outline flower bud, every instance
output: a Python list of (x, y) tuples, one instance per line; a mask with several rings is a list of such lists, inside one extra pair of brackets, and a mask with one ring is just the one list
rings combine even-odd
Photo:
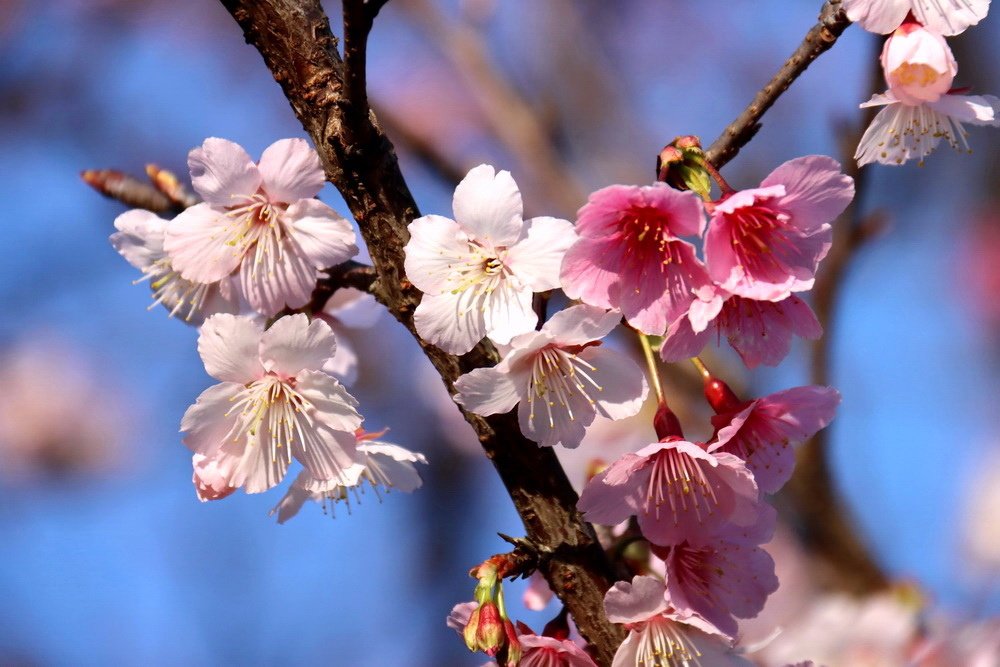
[(707, 197), (711, 190), (711, 181), (709, 173), (705, 168), (704, 155), (698, 138), (694, 136), (683, 136), (677, 138), (662, 150), (657, 159), (657, 179), (681, 190), (691, 190), (703, 197)]
[(739, 408), (742, 402), (725, 382), (708, 374), (704, 381), (704, 394), (708, 402), (716, 413), (731, 412), (736, 412)]
[(514, 626), (508, 618), (503, 621), (504, 634), (507, 645), (507, 655), (505, 663), (506, 667), (517, 667), (522, 657), (522, 648), (518, 639), (518, 634)]
[(665, 402), (661, 402), (658, 407), (653, 419), (654, 431), (661, 442), (671, 438), (683, 438), (683, 433), (682, 428), (678, 419)]
[(908, 22), (899, 27), (885, 43), (881, 58), (885, 78), (891, 92), (902, 104), (915, 105), (937, 101), (950, 90), (957, 71), (957, 64), (951, 50), (942, 36), (914, 22)]

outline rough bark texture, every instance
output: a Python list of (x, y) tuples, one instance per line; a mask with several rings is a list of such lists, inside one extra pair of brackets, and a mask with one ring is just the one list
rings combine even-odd
[[(407, 224), (420, 214), (398, 167), (393, 149), (371, 113), (360, 114), (351, 101), (359, 99), (356, 87), (348, 96), (344, 64), (337, 51), (337, 41), (318, 0), (221, 0), (243, 30), (248, 43), (257, 48), (319, 152), (329, 181), (339, 189), (359, 224), (377, 274), (371, 293), (415, 336), (452, 394), (454, 380), (466, 371), (497, 362), (494, 348), (485, 342), (461, 358), (447, 354), (419, 339), (413, 326), (413, 313), (421, 294), (403, 278), (403, 248), (408, 238)], [(608, 622), (603, 611), (603, 595), (613, 581), (611, 566), (590, 527), (576, 509), (576, 494), (551, 449), (540, 448), (522, 436), (513, 413), (484, 418), (464, 412), (505, 485), (524, 523), (528, 539), (542, 552), (551, 554), (541, 567), (551, 587), (573, 615), (582, 633), (595, 648), (597, 663), (610, 666), (615, 650), (625, 635), (621, 628)], [(351, 87), (364, 80), (362, 59), (351, 57)], [(355, 53), (363, 45), (352, 43), (347, 53)]]

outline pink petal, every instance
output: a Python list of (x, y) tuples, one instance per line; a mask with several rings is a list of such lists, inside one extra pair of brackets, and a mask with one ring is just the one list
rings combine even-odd
[(653, 576), (635, 576), (631, 582), (619, 581), (605, 594), (604, 604), (608, 619), (613, 623), (640, 623), (667, 610), (668, 604), (665, 598), (665, 587), (663, 582)]
[(234, 400), (243, 389), (242, 383), (231, 383), (227, 382), (211, 386), (200, 394), (195, 403), (186, 410), (181, 420), (181, 431), (185, 433), (183, 443), (194, 452), (210, 457), (214, 456), (221, 446), (226, 440), (237, 418), (237, 414), (230, 414)]
[(235, 441), (229, 440), (224, 443), (220, 451), (234, 458), (230, 480), (230, 486), (243, 487), (245, 492), (250, 494), (264, 492), (280, 483), (284, 478), (289, 462), (285, 452), (281, 450), (277, 456), (273, 456), (269, 444), (264, 440), (268, 429), (259, 429), (255, 435), (248, 434)]
[(949, 116), (960, 122), (978, 125), (988, 125), (995, 126), (1000, 125), (1000, 100), (993, 96), (978, 96), (944, 95), (938, 101), (928, 105), (936, 111)]
[(113, 223), (118, 232), (111, 235), (110, 240), (114, 248), (134, 267), (143, 271), (165, 256), (163, 245), (166, 221), (150, 211), (142, 209), (132, 209), (118, 216)]
[(761, 363), (771, 366), (777, 365), (789, 352), (793, 334), (813, 341), (822, 335), (822, 328), (808, 304), (797, 297), (791, 296), (777, 303), (751, 301), (734, 297), (728, 302), (723, 312), (726, 318), (723, 327), (723, 332), (749, 368), (754, 368)]
[(284, 214), (284, 221), (289, 227), (297, 245), (314, 267), (321, 269), (332, 267), (350, 259), (358, 253), (355, 232), (350, 223), (325, 204), (315, 199), (303, 199), (291, 205)]
[(332, 330), (329, 325), (319, 319), (310, 320), (306, 315), (301, 313), (280, 318), (265, 331), (260, 339), (260, 359), (265, 369), (284, 378), (294, 378), (301, 370), (319, 370), (336, 352), (336, 341)]
[(576, 305), (557, 312), (544, 324), (541, 331), (547, 334), (560, 345), (564, 346), (581, 345), (602, 339), (608, 335), (617, 327), (621, 320), (621, 314), (617, 311), (607, 311), (603, 309), (587, 305)]
[(223, 279), (238, 267), (243, 257), (243, 250), (227, 244), (224, 232), (230, 221), (226, 216), (205, 202), (188, 208), (172, 220), (166, 227), (163, 247), (170, 257), (172, 265), (186, 279), (196, 282), (209, 283)]
[(509, 248), (505, 262), (510, 269), (535, 292), (551, 290), (560, 287), (560, 268), (566, 251), (577, 240), (573, 224), (565, 220), (549, 217), (538, 217), (525, 221), (521, 239)]
[(349, 341), (340, 329), (333, 327), (338, 341), (334, 355), (322, 365), (321, 371), (334, 376), (343, 383), (352, 384), (356, 382), (358, 377), (358, 357)]
[(260, 378), (265, 373), (258, 352), (263, 330), (262, 323), (253, 318), (236, 316), (228, 314), (220, 314), (210, 317), (202, 326), (198, 341), (198, 350), (208, 374), (224, 382), (232, 382), (246, 384)]
[(261, 186), (261, 175), (256, 164), (241, 146), (228, 140), (217, 138), (207, 138), (202, 145), (189, 153), (188, 162), (193, 188), (208, 204), (224, 207), (232, 206), (234, 197), (246, 197), (255, 194)]
[(715, 287), (696, 291), (697, 298), (693, 301), (688, 313), (688, 318), (693, 332), (701, 334), (720, 313), (729, 295), (722, 290)]
[(786, 190), (785, 196), (777, 199), (776, 204), (787, 212), (792, 218), (791, 224), (806, 233), (818, 231), (822, 226), (835, 220), (853, 200), (855, 190), (853, 179), (842, 173), (840, 163), (826, 156), (812, 155), (797, 158), (784, 163), (773, 171), (762, 183), (762, 188), (774, 184), (783, 184)]
[(357, 410), (358, 402), (336, 379), (320, 371), (303, 370), (296, 377), (296, 390), (314, 407), (313, 418), (334, 430), (353, 434), (361, 426), (363, 419)]
[(533, 409), (527, 398), (521, 400), (518, 409), (518, 419), (521, 432), (528, 438), (541, 446), (551, 446), (560, 445), (570, 449), (578, 447), (585, 434), (585, 429), (593, 422), (595, 415), (594, 406), (581, 394), (574, 392), (565, 400), (559, 400), (549, 396), (544, 396), (535, 401)]
[(568, 298), (580, 300), (590, 305), (610, 310), (618, 292), (619, 264), (612, 259), (619, 250), (614, 244), (604, 240), (593, 241), (587, 238), (580, 238), (568, 249), (563, 260), (560, 277), (562, 287)]
[(900, 26), (911, 8), (911, 0), (843, 0), (843, 7), (849, 19), (860, 24), (866, 30), (881, 34), (888, 34)]
[(647, 458), (633, 454), (628, 454), (617, 460), (587, 483), (577, 503), (577, 508), (584, 513), (586, 521), (603, 525), (616, 525), (633, 515), (637, 510), (631, 496), (633, 488), (642, 486), (648, 482), (649, 475), (648, 470), (643, 467), (647, 464)]
[(296, 515), (297, 515), (306, 501), (312, 499), (312, 493), (305, 488), (304, 483), (304, 479), (311, 479), (311, 476), (307, 470), (303, 469), (297, 476), (277, 505), (270, 511), (270, 515), (277, 514), (277, 523), (283, 524)]
[(521, 285), (511, 279), (501, 280), (498, 287), (486, 295), (483, 314), (485, 328), (490, 339), (499, 344), (508, 344), (514, 336), (533, 331), (538, 321), (538, 317), (532, 307), (533, 294), (530, 288)]
[(706, 329), (696, 334), (693, 330), (688, 315), (680, 315), (670, 326), (665, 334), (660, 352), (661, 359), (668, 362), (679, 362), (698, 355), (711, 339), (713, 334), (711, 329)]
[(471, 297), (463, 293), (446, 292), (439, 295), (424, 295), (414, 314), (414, 321), (417, 332), (422, 338), (449, 354), (463, 354), (470, 351), (486, 334), (486, 327), (483, 311), (478, 302), (470, 303)]
[(271, 249), (262, 255), (262, 261), (256, 262), (252, 250), (240, 266), (239, 283), (242, 294), (252, 308), (262, 315), (270, 317), (287, 307), (296, 308), (304, 306), (309, 301), (319, 275), (318, 269), (311, 263), (294, 239), (287, 237), (282, 238), (280, 250), (272, 244)]
[(578, 356), (591, 364), (596, 370), (588, 371), (588, 375), (601, 387), (601, 391), (591, 392), (591, 398), (595, 400), (598, 414), (614, 420), (624, 419), (638, 414), (648, 395), (648, 387), (643, 370), (626, 355), (618, 351), (601, 347), (587, 347)]
[(277, 141), (269, 146), (262, 154), (258, 167), (265, 192), (272, 203), (284, 203), (288, 204), (317, 196), (324, 183), (325, 176), (317, 153), (308, 142), (300, 138), (291, 138)]
[(455, 381), (456, 394), (454, 400), (468, 411), (484, 416), (507, 413), (522, 399), (518, 389), (508, 373), (504, 373), (493, 368), (479, 368), (463, 375)]
[(409, 224), (410, 239), (405, 246), (405, 256), (404, 267), (406, 276), (414, 286), (426, 294), (436, 295), (446, 290), (452, 289), (453, 277), (456, 267), (467, 262), (472, 255), (469, 245), (468, 237), (457, 222), (441, 216), (431, 215), (418, 218)]
[(475, 240), (494, 246), (509, 246), (516, 242), (521, 232), (523, 207), (520, 193), (515, 182), (508, 171), (495, 172), (492, 166), (484, 164), (472, 169), (456, 188), (453, 201), (453, 208), (456, 219), (463, 229)]
[(679, 259), (670, 263), (639, 267), (623, 272), (621, 281), (622, 285), (618, 305), (629, 324), (646, 334), (663, 335), (670, 323), (687, 312), (695, 297), (694, 292), (711, 283), (705, 267), (697, 257), (693, 246), (686, 242), (677, 240), (670, 243)]

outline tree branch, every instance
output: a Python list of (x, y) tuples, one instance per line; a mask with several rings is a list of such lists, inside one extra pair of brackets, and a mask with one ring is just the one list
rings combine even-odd
[[(420, 214), (400, 171), (391, 145), (370, 116), (345, 115), (345, 73), (329, 23), (318, 0), (220, 0), (243, 29), (246, 40), (259, 51), (318, 150), (329, 180), (338, 188), (360, 226), (378, 276), (370, 290), (415, 337), (453, 394), (453, 381), (466, 371), (496, 363), (498, 354), (486, 341), (462, 357), (448, 355), (418, 338), (413, 323), (413, 313), (421, 294), (404, 278), (403, 263), (408, 223)], [(466, 420), (473, 426), (486, 453), (492, 461), (524, 523), (528, 540), (542, 548), (552, 549), (553, 557), (541, 568), (550, 585), (572, 613), (582, 634), (594, 646), (598, 663), (607, 667), (625, 634), (621, 628), (610, 623), (603, 612), (603, 597), (612, 580), (612, 569), (592, 530), (576, 509), (577, 496), (551, 448), (540, 448), (521, 434), (514, 413), (484, 418), (462, 411)]]
[(841, 0), (827, 0), (822, 6), (817, 25), (810, 29), (800, 45), (772, 79), (757, 93), (751, 103), (724, 131), (713, 143), (706, 152), (706, 157), (711, 164), (720, 169), (738, 154), (739, 150), (753, 138), (761, 127), (760, 120), (764, 114), (817, 57), (831, 48), (839, 37), (851, 23), (841, 8)]

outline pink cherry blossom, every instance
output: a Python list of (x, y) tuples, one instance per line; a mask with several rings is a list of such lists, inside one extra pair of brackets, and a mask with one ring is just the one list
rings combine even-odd
[(775, 563), (769, 554), (756, 545), (739, 541), (720, 540), (704, 546), (693, 546), (686, 542), (661, 550), (654, 549), (663, 560), (666, 568), (665, 582), (668, 598), (674, 607), (697, 614), (731, 637), (735, 637), (738, 629), (736, 618), (753, 618), (760, 612), (768, 596), (778, 588), (778, 580), (775, 574)]
[(676, 439), (650, 445), (617, 460), (587, 484), (577, 504), (588, 521), (605, 525), (615, 525), (635, 514), (644, 538), (656, 545), (671, 546), (687, 541), (694, 545), (707, 545), (725, 537), (752, 533), (759, 543), (767, 540), (762, 534), (773, 532), (773, 519), (767, 527), (761, 527), (761, 520), (770, 513), (759, 499), (758, 487), (743, 461), (726, 452), (707, 452), (702, 445)]
[(149, 309), (160, 303), (167, 308), (171, 317), (180, 313), (185, 321), (197, 326), (207, 317), (217, 313), (238, 313), (239, 301), (231, 279), (227, 276), (211, 283), (197, 283), (183, 278), (174, 268), (163, 247), (166, 228), (170, 223), (148, 210), (134, 209), (117, 216), (114, 224), (117, 231), (109, 237), (112, 246), (134, 267), (142, 271), (143, 277), (139, 282), (148, 281), (155, 300)]
[(528, 580), (528, 585), (522, 597), (522, 602), (527, 609), (534, 611), (543, 611), (553, 597), (553, 593), (546, 580), (540, 571), (536, 570), (531, 575)]
[(329, 324), (337, 338), (338, 343), (335, 355), (324, 365), (323, 370), (347, 384), (353, 384), (358, 378), (358, 357), (348, 339), (347, 332), (353, 329), (366, 329), (372, 327), (381, 315), (383, 309), (370, 294), (354, 288), (343, 288), (337, 290), (327, 301), (322, 310), (316, 316)]
[(575, 239), (572, 223), (547, 216), (522, 220), (523, 207), (520, 193), (510, 173), (485, 164), (472, 169), (456, 188), (453, 201), (455, 220), (435, 215), (423, 216), (409, 224), (410, 239), (405, 248), (405, 270), (408, 278), (424, 295), (415, 313), (415, 326), (421, 337), (450, 354), (465, 354), (486, 335), (499, 344), (508, 344), (514, 336), (533, 330), (538, 320), (532, 306), (533, 293), (558, 288), (559, 265), (566, 250)]
[(618, 581), (605, 595), (605, 609), (610, 622), (625, 624), (629, 634), (616, 653), (611, 667), (690, 667), (696, 665), (719, 667), (752, 667), (753, 663), (734, 653), (729, 639), (710, 623), (696, 615), (679, 612), (671, 605), (663, 582), (652, 576), (635, 576), (631, 582)]
[(696, 256), (694, 247), (678, 237), (699, 235), (704, 224), (703, 206), (698, 196), (691, 192), (681, 192), (661, 183), (648, 186), (613, 185), (594, 192), (579, 212), (576, 227), (580, 238), (566, 253), (561, 272), (562, 287), (568, 296), (600, 308), (621, 310), (629, 324), (647, 334), (662, 335), (667, 326), (687, 309), (693, 299), (693, 291), (709, 283), (705, 268)]
[(360, 431), (357, 436), (357, 450), (362, 457), (363, 469), (354, 474), (331, 480), (318, 480), (306, 469), (302, 470), (284, 496), (270, 513), (278, 515), (278, 523), (284, 523), (298, 513), (308, 499), (321, 505), (325, 511), (329, 508), (332, 516), (334, 506), (339, 502), (345, 502), (349, 507), (352, 494), (356, 499), (363, 492), (365, 483), (380, 497), (380, 493), (394, 490), (411, 493), (423, 485), (414, 463), (428, 463), (423, 454), (413, 452), (395, 444), (380, 441), (375, 439), (379, 434), (367, 434)]
[(841, 395), (833, 388), (817, 386), (803, 386), (782, 391), (745, 403), (732, 405), (711, 419), (718, 430), (718, 441), (724, 444), (709, 443), (709, 451), (728, 451), (746, 462), (762, 492), (770, 494), (776, 493), (790, 478), (795, 464), (794, 446), (803, 443), (831, 422)]
[(597, 414), (617, 420), (638, 413), (649, 391), (642, 370), (626, 355), (596, 344), (619, 324), (620, 314), (580, 304), (557, 313), (540, 330), (519, 335), (512, 340), (510, 350), (496, 367), (473, 370), (457, 379), (455, 400), (469, 411), (485, 416), (506, 412), (518, 405), (518, 416), (522, 434), (543, 446), (561, 445), (572, 448), (577, 447)]
[(699, 291), (688, 313), (677, 318), (667, 330), (660, 353), (664, 361), (675, 362), (697, 356), (706, 345), (725, 336), (749, 369), (762, 364), (773, 366), (781, 362), (789, 352), (794, 334), (813, 341), (822, 335), (822, 328), (808, 304), (793, 295), (777, 302), (752, 300), (732, 295), (717, 287), (708, 287)]
[(182, 211), (166, 229), (164, 245), (174, 268), (187, 280), (202, 283), (216, 282), (239, 270), (239, 288), (250, 305), (261, 314), (269, 317), (286, 307), (297, 308), (307, 303), (322, 269), (347, 261), (358, 252), (353, 227), (329, 207), (314, 198), (325, 181), (317, 153), (302, 139), (278, 140), (264, 151), (259, 163), (255, 163), (241, 146), (223, 139), (210, 138), (189, 154), (188, 162), (193, 186), (205, 201)]
[(783, 164), (766, 177), (759, 188), (734, 193), (715, 206), (705, 236), (705, 255), (708, 272), (713, 281), (732, 294), (755, 300), (780, 301), (795, 292), (811, 289), (819, 261), (827, 254), (832, 242), (831, 222), (847, 207), (854, 195), (853, 179), (841, 173), (839, 164), (831, 158), (815, 155), (793, 159)]
[(964, 124), (1000, 126), (1000, 99), (993, 96), (969, 96), (948, 93), (936, 101), (914, 105), (903, 102), (891, 90), (883, 94), (877, 94), (860, 107), (883, 106), (863, 135), (855, 154), (859, 166), (874, 162), (889, 165), (900, 165), (911, 159), (921, 160), (935, 150), (943, 139), (954, 149), (971, 152)]
[[(356, 410), (357, 402), (336, 379), (320, 370), (335, 351), (335, 341), (329, 325), (301, 314), (280, 318), (266, 332), (256, 319), (222, 314), (209, 318), (202, 327), (197, 347), (209, 374), (222, 382), (204, 391), (182, 418), (181, 430), (187, 434), (183, 441), (193, 452), (214, 461), (214, 468), (229, 487), (243, 487), (248, 494), (262, 492), (280, 483), (293, 457), (300, 461), (316, 481), (353, 480), (364, 470), (362, 454), (357, 451), (354, 433), (363, 419)], [(217, 479), (209, 484), (218, 491)]]
[(885, 78), (890, 90), (896, 98), (905, 104), (916, 105), (926, 102), (935, 102), (950, 90), (957, 71), (957, 63), (945, 39), (939, 34), (914, 23), (904, 23), (884, 44), (881, 61)]
[(860, 23), (863, 28), (872, 32), (883, 34), (890, 33), (900, 26), (911, 11), (917, 21), (935, 32), (948, 36), (958, 34), (970, 26), (975, 25), (986, 16), (991, 0), (843, 0), (842, 6), (850, 20)]
[(580, 646), (568, 639), (563, 639), (526, 633), (518, 635), (518, 640), (522, 647), (523, 655), (517, 667), (597, 667), (596, 663)]

